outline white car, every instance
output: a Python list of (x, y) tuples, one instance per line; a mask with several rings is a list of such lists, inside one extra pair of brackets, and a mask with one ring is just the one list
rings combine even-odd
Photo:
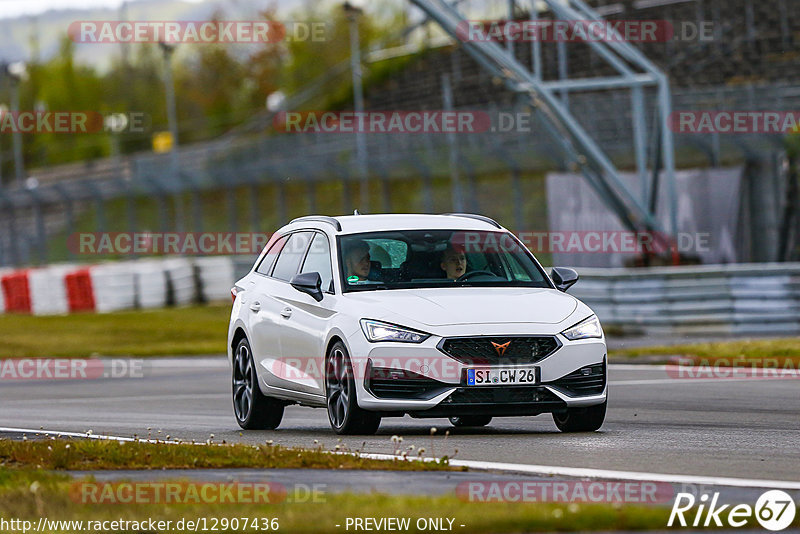
[(336, 216), (309, 216), (295, 219), (274, 234), (247, 275), (235, 283), (228, 337), (228, 355), (232, 368), (233, 407), (238, 424), (244, 429), (276, 429), (288, 404), (327, 408), (331, 426), (337, 434), (375, 434), (383, 417), (448, 418), (454, 426), (484, 426), (497, 416), (530, 416), (551, 412), (557, 428), (567, 432), (598, 430), (604, 421), (607, 397), (606, 343), (601, 326), (590, 308), (565, 292), (579, 277), (572, 269), (554, 268), (549, 278), (536, 259), (513, 234), (489, 218), (468, 214), (426, 215), (406, 214)]

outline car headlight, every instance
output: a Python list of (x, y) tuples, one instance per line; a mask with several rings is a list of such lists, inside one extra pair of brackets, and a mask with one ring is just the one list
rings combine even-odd
[(428, 334), (396, 325), (368, 319), (361, 319), (361, 325), (362, 329), (367, 339), (371, 342), (387, 341), (413, 343), (421, 343), (431, 336)]
[(598, 318), (594, 315), (573, 326), (562, 332), (562, 335), (569, 340), (576, 340), (590, 338), (603, 338), (603, 332)]

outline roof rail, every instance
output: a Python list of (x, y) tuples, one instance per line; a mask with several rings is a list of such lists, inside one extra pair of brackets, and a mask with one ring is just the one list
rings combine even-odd
[(322, 222), (330, 224), (334, 226), (337, 231), (342, 231), (341, 225), (339, 221), (333, 217), (329, 216), (317, 215), (310, 215), (297, 218), (291, 220), (289, 224), (297, 222), (307, 221)]
[(488, 217), (481, 215), (477, 214), (461, 213), (446, 213), (441, 215), (456, 216), (474, 219), (490, 224), (498, 229), (502, 229), (502, 226), (494, 220)]

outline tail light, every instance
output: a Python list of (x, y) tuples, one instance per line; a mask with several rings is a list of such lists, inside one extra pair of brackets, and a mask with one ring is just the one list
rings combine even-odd
[(236, 297), (241, 290), (239, 287), (235, 286), (231, 288), (232, 302), (235, 302), (236, 298)]

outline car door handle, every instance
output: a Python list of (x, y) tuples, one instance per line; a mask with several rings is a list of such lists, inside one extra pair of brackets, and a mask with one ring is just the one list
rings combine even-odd
[(251, 302), (250, 309), (255, 312), (261, 311), (260, 310), (261, 306), (260, 302), (256, 301), (255, 300), (252, 304)]
[(290, 307), (286, 307), (280, 312), (282, 317), (287, 318), (289, 318), (292, 314), (292, 310)]

